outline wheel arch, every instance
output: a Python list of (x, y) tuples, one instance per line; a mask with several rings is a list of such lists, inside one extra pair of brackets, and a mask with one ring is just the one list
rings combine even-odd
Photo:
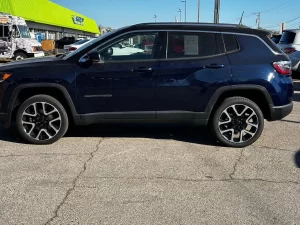
[(214, 114), (218, 107), (226, 98), (238, 96), (240, 97), (244, 97), (249, 99), (256, 103), (260, 108), (262, 111), (265, 119), (267, 119), (267, 120), (271, 118), (271, 109), (274, 105), (271, 97), (269, 93), (265, 87), (258, 85), (231, 85), (233, 86), (228, 86), (219, 88), (214, 94), (211, 99), (206, 110), (207, 114), (208, 114), (210, 119)]
[(78, 115), (74, 104), (71, 97), (65, 87), (59, 84), (39, 83), (32, 83), (28, 84), (24, 84), (19, 86), (14, 90), (10, 101), (8, 105), (9, 123), (10, 126), (11, 122), (16, 114), (16, 111), (23, 101), (32, 96), (40, 94), (45, 94), (53, 97), (57, 99), (65, 108), (71, 120), (75, 122), (79, 119), (79, 115)]
[(15, 58), (16, 53), (17, 54), (18, 53), (22, 53), (26, 55), (28, 58), (28, 54), (25, 50), (21, 49), (16, 49), (18, 50), (15, 50), (13, 54)]

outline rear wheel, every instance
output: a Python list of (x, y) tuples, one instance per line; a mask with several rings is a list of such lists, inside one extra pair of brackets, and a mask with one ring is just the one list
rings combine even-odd
[(246, 98), (242, 97), (232, 97), (225, 100), (219, 107), (215, 113), (212, 120), (212, 129), (214, 134), (219, 141), (223, 144), (230, 147), (245, 147), (252, 144), (261, 136), (264, 126), (264, 119), (263, 114), (257, 104), (250, 100)]
[(19, 53), (16, 53), (14, 57), (16, 61), (22, 60), (28, 58), (28, 57), (25, 53), (21, 52), (17, 52)]
[(27, 142), (34, 144), (50, 144), (55, 142), (65, 135), (69, 125), (68, 118), (67, 114), (64, 108), (59, 101), (52, 97), (47, 95), (37, 95), (30, 98), (23, 103), (20, 107), (17, 113), (16, 117), (16, 121), (17, 129), (23, 139)]

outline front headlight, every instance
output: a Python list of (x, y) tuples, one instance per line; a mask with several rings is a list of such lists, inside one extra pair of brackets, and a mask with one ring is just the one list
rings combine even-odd
[(33, 47), (33, 52), (36, 52), (37, 50), (37, 48), (35, 47)]
[(12, 74), (13, 73), (4, 72), (0, 72), (0, 82), (2, 82), (8, 79)]

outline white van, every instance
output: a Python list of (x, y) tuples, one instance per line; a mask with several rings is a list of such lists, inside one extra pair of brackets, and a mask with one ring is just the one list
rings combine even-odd
[(0, 13), (0, 58), (20, 60), (30, 57), (40, 57), (44, 56), (44, 52), (42, 50), (42, 46), (37, 40), (32, 38), (26, 23), (24, 19), (19, 17), (14, 16), (4, 13)]

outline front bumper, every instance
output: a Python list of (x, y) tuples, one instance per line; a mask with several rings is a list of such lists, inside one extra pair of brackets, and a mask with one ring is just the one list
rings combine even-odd
[(28, 55), (30, 58), (35, 57), (33, 58), (40, 57), (44, 57), (45, 55), (45, 53), (43, 52), (36, 52), (34, 53), (28, 53)]
[(8, 114), (6, 113), (0, 113), (0, 125), (6, 128), (10, 127), (10, 118)]
[(291, 113), (293, 109), (293, 102), (290, 103), (290, 104), (282, 106), (272, 106), (270, 109), (271, 113), (270, 111), (270, 119), (269, 121), (281, 120), (282, 119)]

